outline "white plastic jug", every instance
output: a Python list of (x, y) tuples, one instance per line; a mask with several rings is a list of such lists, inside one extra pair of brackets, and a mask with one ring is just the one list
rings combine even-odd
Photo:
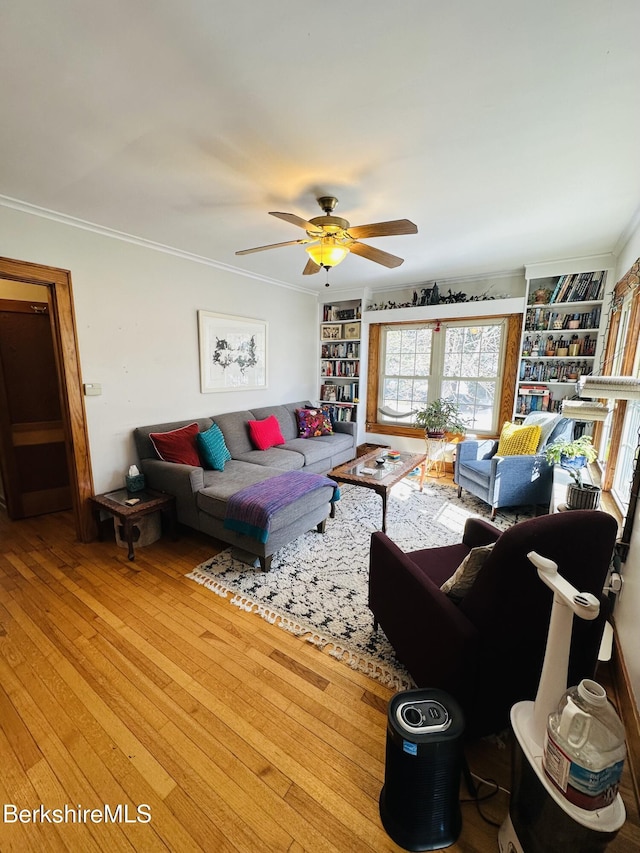
[(543, 766), (548, 776), (570, 802), (583, 809), (594, 810), (604, 808), (613, 802), (618, 790), (626, 753), (624, 729), (612, 705), (608, 702), (605, 689), (593, 680), (583, 679), (577, 687), (570, 688), (563, 696), (556, 711), (549, 716), (543, 755)]

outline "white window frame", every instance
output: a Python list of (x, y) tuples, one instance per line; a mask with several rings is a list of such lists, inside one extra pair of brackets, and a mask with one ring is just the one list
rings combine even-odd
[[(431, 356), (429, 372), (425, 377), (428, 381), (427, 400), (413, 403), (410, 410), (414, 410), (443, 396), (442, 388), (443, 382), (464, 379), (475, 382), (489, 381), (496, 383), (496, 392), (494, 396), (491, 423), (487, 428), (470, 427), (471, 431), (477, 434), (496, 434), (499, 427), (501, 393), (504, 377), (508, 323), (506, 317), (491, 317), (493, 318), (465, 319), (395, 325), (384, 325), (381, 330), (379, 365), (379, 393), (377, 423), (383, 425), (398, 424), (407, 426), (413, 424), (413, 418), (406, 412), (402, 418), (400, 412), (396, 412), (396, 417), (382, 414), (381, 410), (390, 410), (390, 406), (385, 404), (384, 396), (385, 380), (389, 377), (385, 372), (387, 341), (387, 333), (391, 331), (407, 331), (417, 329), (430, 329), (432, 333)], [(500, 350), (498, 357), (498, 370), (496, 376), (444, 377), (445, 339), (447, 330), (454, 327), (473, 328), (480, 326), (501, 326)], [(413, 375), (404, 376), (399, 374), (396, 378), (400, 380), (404, 378), (411, 380), (417, 378)]]
[[(610, 375), (620, 375), (621, 368), (627, 336), (628, 328), (632, 305), (632, 298), (633, 294), (628, 294), (620, 307), (621, 315), (619, 323), (614, 353), (609, 372)], [(612, 426), (612, 414), (609, 415), (603, 424), (598, 445), (599, 449), (601, 468), (605, 472), (609, 459), (610, 446), (609, 445)], [(594, 373), (600, 372), (594, 369)]]
[(616, 464), (612, 486), (612, 494), (622, 513), (626, 514), (629, 506), (631, 487), (636, 460), (636, 455), (638, 447), (640, 426), (640, 400), (627, 401), (627, 405), (622, 432), (618, 448)]

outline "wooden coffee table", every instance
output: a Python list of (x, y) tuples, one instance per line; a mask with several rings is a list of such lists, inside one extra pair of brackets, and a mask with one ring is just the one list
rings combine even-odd
[[(425, 454), (413, 454), (405, 452), (401, 453), (397, 460), (386, 459), (385, 452), (378, 449), (335, 468), (326, 475), (337, 481), (351, 484), (371, 489), (382, 497), (382, 531), (386, 533), (386, 513), (388, 496), (393, 486), (401, 480), (411, 471), (417, 467), (421, 466), (421, 485), (424, 478), (424, 463), (426, 458)], [(374, 460), (385, 455), (385, 464), (379, 467)]]

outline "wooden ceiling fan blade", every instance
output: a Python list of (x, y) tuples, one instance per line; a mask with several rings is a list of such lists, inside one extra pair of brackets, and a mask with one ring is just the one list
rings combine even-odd
[(389, 268), (394, 268), (400, 266), (404, 261), (404, 259), (373, 247), (359, 242), (355, 242), (350, 245), (349, 249), (353, 253)]
[(318, 228), (318, 226), (294, 214), (279, 212), (271, 212), (269, 214), (299, 227), (307, 231), (315, 232), (321, 234), (323, 230)]
[(309, 275), (314, 274), (319, 272), (322, 267), (315, 263), (312, 258), (309, 258), (305, 267), (303, 271), (303, 275)]
[(416, 225), (408, 219), (402, 219), (357, 226), (348, 228), (349, 235), (355, 239), (366, 238), (381, 236), (390, 236), (408, 234), (415, 234), (418, 230)]
[(256, 247), (244, 250), (240, 250), (235, 252), (236, 255), (245, 255), (266, 250), (293, 245), (300, 245), (309, 242), (308, 240), (293, 240), (279, 243)]

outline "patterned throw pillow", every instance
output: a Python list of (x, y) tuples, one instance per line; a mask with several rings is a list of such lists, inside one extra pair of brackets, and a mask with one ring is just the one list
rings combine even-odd
[(461, 601), (471, 588), (478, 574), (492, 550), (494, 543), (488, 545), (476, 547), (472, 549), (451, 577), (440, 587), (442, 591), (457, 602)]
[(285, 441), (282, 435), (278, 421), (275, 415), (271, 415), (265, 419), (254, 421), (248, 421), (249, 432), (251, 441), (258, 450), (265, 450), (277, 445), (283, 445)]
[(211, 428), (197, 435), (196, 439), (199, 452), (205, 468), (214, 470), (223, 471), (226, 462), (232, 458), (230, 453), (226, 445), (223, 434), (218, 425), (214, 423)]
[(180, 464), (185, 464), (200, 467), (201, 463), (197, 452), (196, 437), (198, 433), (198, 426), (195, 422), (187, 426), (164, 433), (150, 433), (149, 436), (160, 459), (169, 462)]
[(508, 422), (503, 426), (496, 455), (500, 456), (523, 455), (531, 455), (535, 454), (540, 440), (541, 430), (539, 425), (524, 426)]
[(333, 428), (327, 412), (320, 408), (306, 408), (296, 410), (298, 425), (298, 435), (302, 438), (307, 438), (325, 435), (331, 435), (333, 432)]

